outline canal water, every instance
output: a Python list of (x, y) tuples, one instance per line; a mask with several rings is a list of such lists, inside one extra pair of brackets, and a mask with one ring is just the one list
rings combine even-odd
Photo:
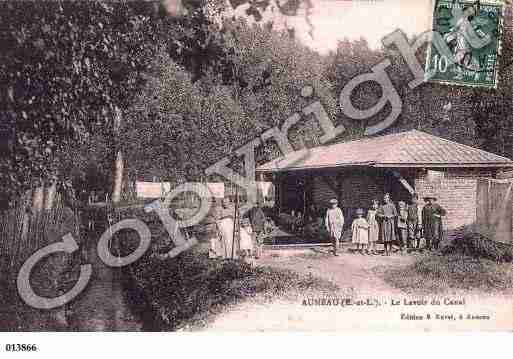
[(76, 298), (70, 306), (70, 312), (68, 316), (68, 321), (71, 327), (70, 329), (76, 331), (140, 331), (144, 329), (143, 321), (136, 313), (127, 299), (126, 292), (123, 287), (124, 282), (120, 269), (106, 266), (99, 258), (96, 249), (96, 244), (91, 240), (87, 253), (87, 262), (92, 264), (93, 272), (88, 286), (80, 296)]

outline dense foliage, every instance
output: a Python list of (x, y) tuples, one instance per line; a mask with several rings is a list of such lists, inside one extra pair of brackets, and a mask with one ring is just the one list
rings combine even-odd
[(142, 74), (147, 70), (154, 52), (156, 38), (149, 18), (140, 4), (94, 2), (27, 2), (22, 5), (12, 2), (2, 2), (0, 10), (0, 22), (3, 26), (3, 48), (0, 66), (0, 81), (6, 89), (6, 111), (2, 117), (14, 127), (16, 139), (13, 150), (13, 156), (7, 159), (7, 171), (1, 174), (3, 187), (15, 191), (23, 190), (45, 180), (55, 180), (58, 174), (64, 174), (62, 167), (75, 144), (87, 140), (90, 133), (100, 133), (107, 138), (111, 134), (115, 109), (128, 106), (134, 93), (143, 82)]
[[(500, 88), (496, 91), (425, 84), (413, 90), (406, 86), (412, 75), (401, 56), (393, 49), (371, 50), (365, 40), (341, 41), (336, 52), (324, 57), (300, 44), (287, 29), (280, 30), (265, 22), (264, 13), (271, 11), (284, 17), (308, 13), (310, 1), (254, 1), (250, 0), (212, 1), (164, 1), (163, 6), (149, 2), (110, 2), (96, 0), (86, 2), (0, 3), (0, 21), (6, 31), (2, 31), (3, 49), (0, 65), (0, 80), (5, 89), (1, 136), (15, 140), (2, 148), (0, 182), (3, 191), (12, 196), (39, 185), (61, 179), (74, 179), (74, 185), (86, 190), (111, 188), (114, 149), (123, 148), (129, 176), (141, 178), (160, 178), (174, 181), (199, 180), (204, 169), (235, 149), (270, 128), (278, 125), (313, 101), (320, 99), (332, 119), (347, 128), (342, 140), (360, 137), (365, 126), (386, 116), (386, 110), (368, 122), (350, 120), (342, 115), (337, 102), (340, 91), (352, 77), (370, 71), (371, 67), (387, 57), (393, 62), (388, 72), (403, 101), (403, 111), (392, 131), (416, 128), (508, 156), (513, 155), (511, 133), (512, 76), (511, 55), (513, 43), (512, 13), (509, 5), (505, 22)], [(320, 132), (315, 120), (311, 119), (292, 128), (290, 139), (295, 148), (317, 146)], [(353, 101), (357, 107), (370, 107), (380, 98), (381, 90), (376, 84), (366, 83), (355, 90)], [(278, 156), (279, 152), (271, 141), (258, 149), (257, 158), (259, 163)], [(245, 9), (246, 19), (224, 18), (229, 9)], [(312, 98), (302, 98), (301, 89), (308, 85), (314, 89)], [(118, 137), (115, 128), (117, 112), (125, 133)], [(177, 10), (172, 4), (180, 4), (182, 13)]]
[(197, 78), (208, 71), (225, 72), (222, 68), (230, 65), (223, 61), (226, 57), (219, 44), (220, 36), (212, 36), (211, 22), (205, 13), (203, 1), (183, 1), (187, 17), (170, 16), (165, 7), (153, 2), (111, 2), (95, 0), (85, 2), (1, 2), (0, 7), (0, 22), (3, 28), (2, 35), (3, 49), (0, 64), (0, 81), (5, 89), (2, 113), (2, 136), (14, 139), (8, 148), (3, 148), (0, 179), (3, 195), (11, 198), (28, 189), (53, 181), (78, 177), (83, 179), (92, 169), (108, 178), (108, 169), (112, 164), (114, 149), (119, 145), (115, 131), (116, 116), (130, 106), (151, 70), (155, 56), (163, 49)]
[(473, 118), (476, 124), (476, 136), (480, 141), (480, 146), (484, 149), (492, 152), (510, 157), (513, 157), (513, 120), (512, 116), (513, 110), (513, 5), (508, 5), (506, 9), (502, 42), (502, 51), (499, 74), (500, 80), (498, 89), (495, 91), (488, 91), (476, 89), (472, 98), (474, 106)]
[(146, 257), (125, 272), (131, 282), (130, 304), (142, 311), (150, 310), (153, 315), (149, 320), (151, 326), (150, 330), (161, 330), (194, 329), (207, 325), (213, 315), (221, 313), (229, 306), (251, 298), (257, 302), (265, 302), (278, 298), (288, 297), (296, 299), (314, 292), (318, 295), (328, 295), (336, 292), (338, 288), (330, 282), (311, 276), (306, 276), (290, 271), (252, 265), (237, 261), (214, 261), (209, 259), (205, 253), (187, 251), (173, 259), (162, 262)]
[[(226, 21), (223, 26), (230, 65), (234, 77), (227, 82), (223, 73), (211, 70), (197, 79), (182, 65), (162, 52), (155, 62), (158, 69), (149, 80), (144, 90), (131, 108), (124, 122), (123, 141), (129, 171), (141, 177), (157, 177), (173, 181), (198, 180), (204, 169), (242, 145), (258, 137), (264, 131), (274, 126), (281, 126), (288, 117), (300, 111), (311, 102), (320, 99), (331, 117), (335, 118), (338, 110), (333, 89), (325, 74), (325, 66), (321, 57), (292, 39), (285, 33), (276, 32), (259, 26), (251, 26), (241, 20)], [(316, 145), (320, 129), (313, 118), (293, 128), (290, 138), (296, 148)], [(272, 141), (259, 147), (259, 162), (268, 160), (279, 154)], [(313, 86), (314, 97), (306, 99), (301, 96), (301, 89), (305, 86)]]

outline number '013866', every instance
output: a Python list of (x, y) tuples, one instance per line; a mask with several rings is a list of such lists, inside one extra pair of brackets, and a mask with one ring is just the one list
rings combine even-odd
[(38, 348), (36, 344), (6, 344), (5, 346), (5, 350), (9, 352), (34, 352), (38, 350)]

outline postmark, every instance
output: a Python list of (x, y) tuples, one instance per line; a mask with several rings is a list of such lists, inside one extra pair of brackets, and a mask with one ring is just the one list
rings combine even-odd
[(441, 35), (445, 44), (449, 48), (451, 59), (445, 54), (441, 54), (432, 42), (428, 49), (426, 63), (426, 81), (452, 85), (457, 85), (490, 88), (497, 88), (498, 82), (499, 60), (501, 49), (501, 38), (503, 27), (504, 2), (499, 0), (473, 1), (447, 0), (437, 0), (433, 8), (433, 30)]

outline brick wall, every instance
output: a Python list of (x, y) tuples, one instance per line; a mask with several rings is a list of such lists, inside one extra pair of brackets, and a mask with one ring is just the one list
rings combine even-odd
[(477, 178), (482, 177), (493, 177), (492, 172), (485, 170), (463, 169), (440, 169), (439, 171), (443, 172), (443, 178), (439, 180), (430, 181), (425, 171), (418, 171), (415, 181), (415, 188), (421, 199), (425, 195), (430, 194), (434, 194), (438, 197), (438, 202), (447, 212), (444, 224), (445, 229), (454, 229), (461, 226), (473, 224), (476, 219), (476, 200)]
[[(478, 178), (493, 178), (494, 172), (483, 169), (437, 169), (444, 174), (442, 178), (433, 180), (428, 178), (427, 171), (421, 170), (413, 170), (409, 171), (403, 169), (400, 173), (411, 178), (415, 178), (414, 183), (410, 182), (414, 187), (421, 199), (428, 194), (435, 194), (440, 205), (446, 209), (447, 215), (444, 221), (444, 229), (454, 229), (460, 226), (474, 224), (476, 217), (476, 194)], [(352, 219), (355, 209), (359, 207), (368, 209), (373, 198), (377, 198), (381, 201), (387, 186), (387, 178), (398, 188), (403, 188), (396, 179), (387, 174), (374, 170), (352, 168), (351, 170), (319, 173), (314, 175), (310, 174), (311, 188), (308, 202), (313, 201), (318, 207), (326, 208), (329, 199), (338, 197), (347, 219)], [(330, 177), (342, 190), (339, 196), (327, 185), (323, 176)], [(397, 189), (391, 194), (395, 204), (399, 200), (409, 201), (409, 195), (402, 199), (398, 194)], [(298, 196), (297, 189), (291, 186), (289, 196)]]

